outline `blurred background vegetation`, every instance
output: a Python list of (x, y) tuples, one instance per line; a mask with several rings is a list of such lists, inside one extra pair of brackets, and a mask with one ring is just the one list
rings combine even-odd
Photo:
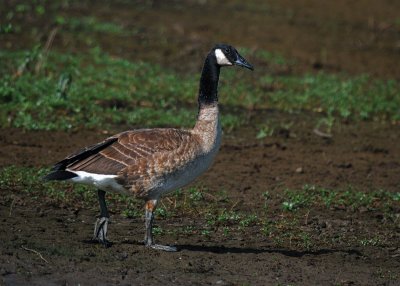
[[(370, 0), (371, 15), (345, 14), (339, 19), (334, 16), (346, 2), (335, 4), (311, 0), (307, 7), (286, 1), (144, 1), (56, 1), (36, 0), (32, 1), (7, 1), (2, 4), (0, 34), (0, 126), (39, 130), (119, 129), (131, 127), (178, 126), (191, 127), (195, 121), (199, 75), (205, 54), (215, 43), (226, 42), (235, 46), (256, 68), (255, 73), (227, 70), (223, 71), (220, 86), (220, 99), (224, 114), (222, 118), (226, 132), (250, 123), (260, 109), (273, 109), (291, 113), (305, 111), (317, 114), (316, 127), (322, 121), (332, 125), (334, 121), (365, 120), (396, 122), (400, 119), (400, 68), (398, 64), (400, 56), (400, 19), (394, 8), (373, 10), (376, 5)], [(321, 13), (310, 16), (310, 10), (317, 8)]]

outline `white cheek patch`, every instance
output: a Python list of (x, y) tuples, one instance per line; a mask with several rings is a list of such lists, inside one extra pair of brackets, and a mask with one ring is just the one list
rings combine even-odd
[(217, 61), (217, 62), (219, 65), (224, 66), (229, 65), (229, 66), (233, 64), (229, 61), (221, 50), (222, 49), (217, 49), (215, 50), (215, 54)]

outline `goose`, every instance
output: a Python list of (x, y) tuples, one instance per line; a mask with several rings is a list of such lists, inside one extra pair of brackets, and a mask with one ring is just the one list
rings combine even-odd
[(105, 199), (106, 192), (113, 192), (135, 196), (145, 201), (145, 235), (144, 242), (145, 246), (153, 249), (167, 251), (178, 251), (174, 246), (156, 244), (153, 238), (152, 229), (155, 209), (161, 197), (172, 191), (187, 185), (204, 172), (210, 167), (220, 147), (222, 131), (219, 117), (218, 100), (218, 84), (221, 67), (232, 66), (239, 66), (253, 70), (253, 66), (244, 59), (233, 46), (225, 44), (216, 44), (206, 56), (201, 75), (198, 97), (198, 111), (196, 123), (192, 129), (159, 128), (130, 130), (112, 136), (97, 144), (85, 148), (68, 156), (54, 165), (49, 173), (44, 177), (45, 181), (55, 180), (92, 185), (96, 187), (100, 209), (100, 215), (95, 224), (93, 239), (98, 242), (108, 246), (107, 234), (110, 215), (108, 211)]

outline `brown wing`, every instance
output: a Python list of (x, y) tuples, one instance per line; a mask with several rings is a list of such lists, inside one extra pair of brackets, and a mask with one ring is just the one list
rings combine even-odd
[(143, 163), (143, 159), (150, 158), (156, 153), (161, 152), (169, 152), (178, 149), (182, 142), (186, 141), (190, 133), (187, 131), (175, 129), (143, 129), (141, 130), (129, 131), (121, 133), (109, 138), (101, 143), (94, 145), (94, 148), (86, 148), (83, 154), (89, 153), (89, 156), (83, 156), (82, 152), (78, 153), (79, 160), (70, 160), (75, 157), (69, 157), (69, 164), (63, 166), (66, 169), (77, 171), (83, 171), (100, 174), (116, 174), (127, 167), (134, 165), (139, 160)]

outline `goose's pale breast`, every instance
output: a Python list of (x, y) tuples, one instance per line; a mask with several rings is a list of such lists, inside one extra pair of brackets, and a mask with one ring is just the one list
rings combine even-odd
[(202, 174), (211, 166), (218, 151), (220, 146), (221, 140), (221, 133), (220, 131), (214, 143), (213, 143), (211, 148), (205, 152), (201, 152), (190, 161), (181, 168), (170, 175), (165, 181), (160, 188), (161, 193), (166, 193), (175, 190), (184, 186), (190, 183)]
[(142, 193), (147, 195), (157, 197), (182, 187), (190, 183), (206, 171), (212, 164), (214, 159), (218, 152), (221, 143), (222, 131), (219, 119), (218, 109), (217, 105), (210, 108), (200, 111), (198, 120), (195, 127), (190, 131), (191, 135), (186, 142), (182, 143), (182, 146), (175, 152), (170, 153), (164, 160), (161, 166), (160, 171), (166, 175), (152, 176), (148, 186), (143, 189), (148, 189)]

